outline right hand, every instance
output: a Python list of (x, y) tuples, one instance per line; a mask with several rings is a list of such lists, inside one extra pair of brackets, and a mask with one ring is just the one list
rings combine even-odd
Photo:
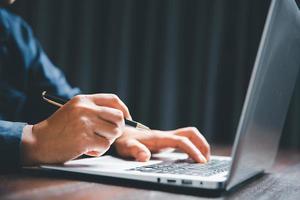
[(131, 117), (127, 107), (116, 95), (110, 94), (97, 94), (93, 95), (78, 95), (73, 98), (47, 119), (33, 126), (32, 130), (32, 134), (23, 134), (21, 145), (22, 151), (21, 159), (23, 165), (47, 164), (62, 163), (75, 158), (83, 154), (93, 154), (99, 156), (105, 153), (116, 139), (121, 136), (125, 124), (124, 121), (124, 117), (131, 120)]

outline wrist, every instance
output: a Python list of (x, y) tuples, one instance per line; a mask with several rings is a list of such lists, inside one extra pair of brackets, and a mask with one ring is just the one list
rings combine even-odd
[(37, 163), (36, 154), (37, 151), (36, 144), (37, 143), (33, 133), (33, 125), (26, 125), (23, 130), (21, 144), (21, 164), (24, 166), (28, 166), (33, 165)]

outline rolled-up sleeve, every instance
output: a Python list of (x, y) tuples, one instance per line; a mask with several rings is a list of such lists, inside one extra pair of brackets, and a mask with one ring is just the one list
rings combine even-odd
[(15, 169), (19, 167), (20, 167), (20, 149), (22, 134), (23, 130), (26, 125), (26, 123), (4, 121), (0, 120), (0, 168), (5, 169)]

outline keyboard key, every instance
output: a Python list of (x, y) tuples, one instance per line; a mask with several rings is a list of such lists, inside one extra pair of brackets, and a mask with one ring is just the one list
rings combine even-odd
[(199, 164), (195, 163), (190, 159), (186, 159), (184, 160), (180, 160), (173, 162), (164, 162), (157, 164), (150, 165), (142, 167), (140, 167), (129, 169), (131, 171), (137, 171), (151, 173), (173, 174), (187, 175), (198, 176), (210, 176), (225, 172), (229, 170), (230, 162), (229, 160), (222, 160), (212, 159), (211, 161), (206, 164)]

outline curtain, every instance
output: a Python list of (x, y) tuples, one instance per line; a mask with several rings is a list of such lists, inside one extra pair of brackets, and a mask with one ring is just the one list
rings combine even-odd
[[(209, 142), (226, 144), (233, 142), (242, 107), (270, 3), (270, 0), (117, 0), (18, 0), (10, 9), (23, 17), (32, 27), (47, 53), (54, 63), (64, 71), (69, 81), (74, 85), (78, 86), (86, 93), (104, 92), (109, 93), (116, 93), (128, 106), (134, 119), (142, 122), (155, 129), (173, 129), (184, 126), (195, 126), (205, 135)], [(300, 147), (300, 105), (299, 79), (286, 121), (281, 145)]]

